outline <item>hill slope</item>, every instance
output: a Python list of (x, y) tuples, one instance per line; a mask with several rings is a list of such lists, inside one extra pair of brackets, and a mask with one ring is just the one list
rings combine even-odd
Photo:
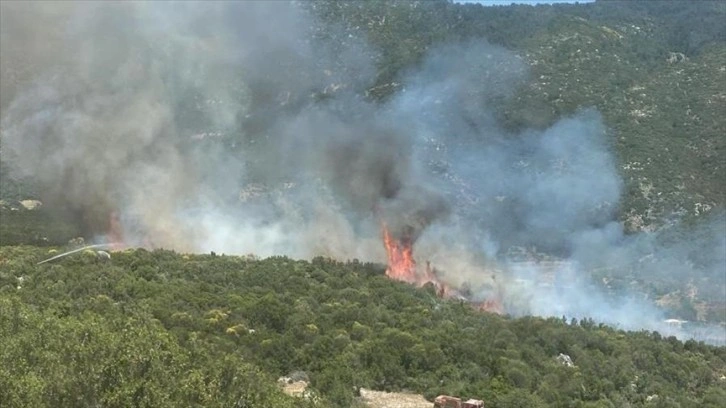
[[(135, 402), (163, 406), (198, 404), (205, 406), (245, 401), (252, 406), (295, 404), (278, 393), (270, 380), (299, 369), (309, 373), (312, 388), (334, 406), (349, 407), (354, 401), (354, 389), (412, 390), (431, 398), (440, 393), (484, 398), (490, 407), (539, 406), (651, 406), (646, 397), (657, 395), (662, 403), (686, 407), (717, 407), (724, 401), (723, 377), (726, 373), (726, 348), (662, 337), (654, 332), (626, 333), (584, 320), (525, 318), (513, 320), (477, 311), (463, 303), (438, 299), (433, 292), (388, 280), (377, 265), (316, 260), (309, 262), (280, 257), (263, 260), (215, 255), (179, 255), (171, 252), (136, 250), (113, 253), (110, 261), (103, 261), (92, 252), (79, 253), (53, 263), (36, 266), (48, 251), (26, 247), (1, 247), (0, 252), (0, 333), (4, 346), (0, 355), (0, 381), (3, 406), (86, 406), (98, 402), (117, 407)], [(567, 354), (575, 365), (570, 367), (557, 360), (560, 353)]]

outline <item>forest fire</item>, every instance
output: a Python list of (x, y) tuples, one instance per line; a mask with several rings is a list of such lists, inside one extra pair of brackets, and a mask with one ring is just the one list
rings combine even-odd
[(107, 231), (105, 235), (105, 240), (108, 244), (108, 249), (111, 251), (118, 251), (126, 249), (128, 246), (126, 242), (123, 230), (123, 226), (119, 215), (117, 211), (111, 211), (108, 218)]
[(385, 224), (383, 224), (383, 241), (387, 252), (388, 262), (388, 266), (386, 270), (386, 274), (389, 278), (410, 283), (419, 286), (423, 286), (429, 283), (434, 285), (439, 296), (444, 297), (448, 297), (450, 293), (449, 287), (438, 279), (428, 260), (424, 273), (420, 274), (413, 256), (413, 240), (407, 236), (399, 239), (394, 238)]
[(416, 271), (416, 264), (413, 258), (413, 244), (410, 238), (405, 237), (399, 240), (394, 238), (385, 224), (382, 225), (384, 245), (387, 251), (388, 263), (386, 274), (390, 278), (411, 283), (418, 283), (419, 280)]
[(109, 215), (108, 227), (108, 231), (106, 235), (107, 241), (113, 243), (111, 250), (117, 250), (125, 248), (123, 230), (121, 222), (118, 214), (116, 211), (112, 211)]
[(477, 310), (484, 311), (491, 313), (500, 314), (500, 315), (504, 314), (504, 309), (502, 303), (498, 298), (493, 300), (487, 300), (483, 302), (473, 305)]
[(480, 302), (473, 302), (445, 283), (439, 280), (434, 269), (428, 261), (424, 272), (419, 274), (417, 270), (416, 263), (413, 257), (413, 242), (410, 238), (405, 236), (399, 239), (394, 238), (385, 223), (382, 225), (383, 235), (383, 241), (387, 252), (388, 262), (388, 266), (386, 270), (386, 275), (392, 279), (413, 284), (420, 287), (430, 284), (435, 288), (437, 296), (444, 298), (448, 298), (457, 297), (470, 303), (477, 310), (500, 314), (504, 313), (503, 307), (499, 296), (495, 299), (491, 299)]

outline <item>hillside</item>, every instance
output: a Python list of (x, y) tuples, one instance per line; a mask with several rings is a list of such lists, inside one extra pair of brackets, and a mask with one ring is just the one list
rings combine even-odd
[[(276, 72), (280, 86), (265, 78), (261, 84), (249, 83), (249, 94), (237, 97), (248, 98), (251, 111), (246, 122), (238, 125), (243, 131), (226, 137), (238, 149), (265, 142), (269, 119), (301, 108), (310, 93), (322, 101), (335, 96), (339, 88), (352, 90), (375, 100), (386, 100), (401, 91), (404, 77), (420, 64), (428, 52), (440, 45), (474, 39), (505, 47), (525, 59), (529, 67), (526, 82), (499, 107), (500, 122), (513, 129), (542, 128), (584, 107), (596, 107), (603, 115), (625, 185), (618, 215), (629, 231), (653, 230), (683, 220), (689, 220), (723, 210), (726, 198), (721, 181), (726, 177), (726, 148), (723, 136), (726, 128), (722, 113), (726, 108), (726, 28), (722, 22), (726, 16), (726, 10), (721, 2), (660, 2), (598, 1), (590, 4), (486, 7), (474, 4), (458, 5), (441, 0), (429, 2), (318, 2), (307, 5), (318, 19), (309, 41), (320, 41), (337, 50), (364, 41), (370, 46), (364, 53), (374, 62), (373, 84), (367, 86), (361, 76), (367, 67), (352, 67), (344, 60), (314, 68), (341, 82), (316, 85), (306, 76), (297, 79), (306, 85), (286, 85), (297, 73), (286, 69)], [(12, 95), (29, 82), (38, 68), (27, 61), (31, 54), (16, 58), (16, 46), (9, 41), (3, 48), (6, 54), (0, 72), (4, 88), (2, 111), (7, 112)], [(25, 199), (42, 197), (42, 188), (29, 176), (19, 186), (9, 169), (7, 147), (0, 165), (0, 199)], [(204, 114), (200, 107), (178, 106), (186, 110), (186, 121)], [(289, 101), (281, 108), (277, 93), (286, 93)], [(203, 129), (203, 121), (182, 125)]]
[[(478, 254), (482, 247), (497, 249), (481, 256), (499, 261), (519, 250), (581, 262), (610, 292), (632, 287), (676, 311), (672, 317), (722, 322), (726, 284), (721, 241), (725, 198), (726, 160), (725, 140), (726, 80), (726, 10), (719, 2), (666, 3), (601, 1), (583, 5), (486, 7), (445, 2), (320, 2), (302, 4), (311, 13), (310, 27), (299, 28), (307, 48), (272, 37), (252, 53), (263, 67), (228, 67), (205, 47), (187, 69), (210, 74), (179, 87), (176, 60), (161, 52), (165, 39), (154, 38), (136, 47), (147, 53), (164, 55), (155, 62), (169, 71), (139, 89), (170, 83), (170, 89), (148, 102), (168, 101), (173, 120), (150, 126), (165, 130), (146, 138), (145, 116), (117, 122), (111, 112), (122, 111), (128, 117), (149, 107), (135, 107), (133, 100), (147, 101), (144, 93), (120, 101), (104, 115), (75, 111), (79, 103), (70, 104), (38, 137), (43, 143), (8, 147), (9, 127), (34, 132), (34, 123), (8, 119), (13, 95), (21, 95), (50, 57), (46, 49), (25, 48), (3, 37), (2, 82), (3, 133), (0, 137), (0, 228), (2, 244), (62, 245), (80, 235), (91, 241), (109, 233), (109, 215), (122, 210), (127, 219), (125, 228), (138, 242), (158, 239), (154, 246), (182, 250), (253, 251), (309, 257), (320, 255), (381, 261), (378, 232), (370, 233), (371, 225), (354, 225), (376, 217), (370, 209), (383, 206), (359, 194), (380, 194), (373, 199), (387, 201), (391, 192), (374, 190), (426, 163), (428, 179), (395, 180), (389, 184), (413, 184), (443, 197), (465, 231), (457, 231), (457, 243)], [(584, 152), (607, 157), (599, 167), (583, 160), (576, 134), (563, 141), (540, 142), (542, 135), (570, 132), (558, 125), (567, 120), (596, 123), (606, 136)], [(215, 235), (232, 224), (246, 224), (285, 229), (297, 242), (239, 243), (237, 237)], [(573, 259), (579, 241), (592, 230), (606, 237), (601, 259)], [(87, 97), (86, 106), (124, 94), (130, 87), (104, 90), (110, 84), (134, 83), (124, 67), (118, 78), (98, 80), (103, 93)], [(412, 134), (378, 125), (378, 117), (391, 110)], [(40, 199), (45, 203), (39, 212), (24, 212), (17, 200)], [(179, 236), (210, 236), (224, 248), (188, 242)], [(52, 136), (80, 116), (94, 124)], [(62, 103), (58, 100), (36, 102), (41, 118)], [(351, 158), (328, 160), (338, 154), (352, 156), (362, 153), (357, 172), (346, 166)], [(61, 100), (83, 99), (87, 89), (81, 86)], [(354, 142), (379, 133), (395, 135), (368, 137), (372, 146), (356, 147)], [(419, 91), (422, 101), (439, 98), (428, 104), (407, 106)], [(366, 232), (343, 245), (333, 242), (352, 233)], [(584, 118), (580, 111), (592, 107), (602, 118)], [(334, 152), (319, 150), (336, 143), (352, 143)], [(627, 247), (631, 241), (652, 241), (644, 249)], [(203, 222), (190, 228), (176, 227), (191, 222), (190, 212)], [(453, 90), (442, 72), (463, 83)], [(111, 132), (107, 140), (97, 140), (96, 128)], [(69, 54), (58, 55), (59, 65), (72, 64)], [(357, 180), (379, 177), (379, 168), (392, 170), (380, 180)], [(682, 263), (675, 262), (674, 249), (687, 254)], [(166, 182), (147, 184), (167, 170)], [(350, 189), (346, 186), (365, 182), (374, 187)], [(310, 112), (323, 111), (329, 118), (313, 118)], [(170, 148), (171, 152), (158, 159), (154, 153)], [(566, 145), (553, 153), (548, 148), (558, 143)], [(33, 140), (20, 131), (15, 140)], [(677, 239), (681, 247), (660, 244)], [(696, 297), (682, 295), (696, 287)], [(200, 213), (220, 218), (209, 222)], [(42, 17), (51, 21), (56, 14), (49, 12)], [(612, 233), (612, 222), (624, 231)], [(451, 66), (436, 66), (448, 58)], [(379, 146), (396, 146), (389, 153)]]
[(324, 3), (322, 14), (333, 21), (342, 20), (355, 36), (362, 31), (381, 54), (374, 96), (386, 98), (398, 89), (385, 84), (399, 83), (408, 66), (419, 64), (426, 52), (438, 44), (475, 38), (506, 47), (525, 58), (530, 68), (529, 79), (503, 106), (499, 113), (503, 121), (513, 128), (549, 126), (556, 120), (583, 107), (595, 106), (603, 113), (626, 185), (620, 216), (630, 230), (654, 229), (666, 223), (700, 216), (725, 207), (726, 199), (722, 181), (726, 176), (725, 123), (721, 113), (726, 109), (726, 26), (722, 22), (726, 15), (724, 5), (717, 2), (659, 2), (598, 1), (592, 4), (485, 7), (475, 4), (459, 5), (442, 2)]
[[(488, 7), (442, 1), (325, 1), (134, 3), (2, 2), (0, 16), (0, 344), (0, 407), (363, 407), (404, 396), (412, 406), (424, 406), (440, 394), (483, 399), (487, 408), (726, 407), (726, 22), (726, 3), (714, 1), (597, 1), (593, 3)], [(88, 244), (97, 245), (45, 263), (37, 263)]]
[[(355, 262), (343, 263), (320, 259), (310, 262), (278, 257), (263, 260), (217, 255), (182, 255), (167, 251), (131, 250), (113, 253), (109, 262), (88, 251), (37, 267), (36, 263), (52, 254), (48, 250), (29, 247), (1, 247), (0, 252), (0, 336), (4, 345), (0, 354), (0, 402), (4, 406), (126, 406), (134, 404), (145, 406), (303, 406), (301, 401), (280, 395), (271, 379), (299, 370), (306, 372), (322, 406), (352, 406), (356, 388), (421, 392), (430, 399), (441, 393), (481, 397), (491, 407), (598, 406), (644, 406), (718, 407), (725, 400), (726, 348), (662, 337), (656, 333), (618, 331), (589, 321), (531, 318), (511, 319), (477, 311), (457, 301), (440, 300), (432, 292), (388, 280), (379, 266)], [(573, 367), (557, 360), (560, 353), (570, 356)]]

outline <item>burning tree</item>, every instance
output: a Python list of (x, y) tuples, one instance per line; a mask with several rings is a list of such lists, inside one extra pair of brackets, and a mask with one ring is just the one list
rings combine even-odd
[(413, 255), (413, 243), (410, 236), (405, 236), (399, 239), (394, 238), (391, 233), (386, 224), (384, 223), (382, 228), (383, 230), (383, 241), (387, 252), (388, 262), (388, 266), (385, 274), (392, 279), (413, 283), (418, 283), (416, 271), (416, 264)]
[(387, 254), (388, 263), (385, 275), (392, 279), (409, 283), (421, 287), (429, 284), (433, 285), (438, 296), (444, 298), (457, 298), (467, 301), (477, 310), (500, 314), (504, 313), (500, 293), (493, 299), (489, 299), (476, 303), (460, 292), (452, 288), (438, 278), (435, 270), (427, 260), (424, 272), (418, 271), (416, 262), (413, 255), (413, 236), (410, 231), (404, 230), (400, 237), (395, 237), (385, 222), (382, 223), (383, 241)]

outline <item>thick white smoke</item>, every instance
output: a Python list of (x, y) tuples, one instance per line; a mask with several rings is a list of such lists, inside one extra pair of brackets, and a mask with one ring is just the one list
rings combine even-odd
[[(627, 236), (617, 218), (622, 186), (615, 155), (608, 144), (608, 131), (597, 111), (586, 109), (571, 117), (563, 118), (548, 129), (514, 134), (502, 128), (496, 119), (496, 104), (522, 82), (527, 72), (524, 64), (516, 55), (497, 47), (477, 42), (446, 46), (434, 51), (393, 104), (395, 114), (417, 129), (417, 161), (434, 169), (431, 182), (455, 204), (449, 222), (429, 228), (417, 245), (417, 251), (431, 259), (448, 282), (489, 296), (499, 292), (510, 314), (589, 318), (628, 330), (647, 329), (683, 338), (695, 335), (712, 342), (726, 342), (726, 330), (722, 327), (699, 327), (697, 334), (665, 320), (669, 317), (642, 293), (650, 281), (665, 282), (672, 287), (691, 286), (712, 291), (705, 298), (726, 299), (726, 219), (722, 214), (705, 219), (701, 225), (684, 228), (677, 226), (653, 232)], [(511, 248), (524, 248), (532, 259), (549, 253), (550, 261), (525, 261), (511, 255)], [(610, 290), (603, 279), (638, 280), (635, 286)]]
[[(598, 112), (587, 109), (546, 129), (512, 133), (498, 125), (498, 107), (525, 81), (528, 65), (512, 52), (478, 41), (433, 48), (422, 65), (402, 79), (403, 87), (388, 103), (369, 102), (362, 96), (373, 83), (375, 53), (358, 36), (332, 28), (323, 33), (315, 18), (294, 2), (6, 3), (2, 6), (0, 75), (2, 159), (20, 175), (34, 177), (43, 187), (44, 200), (74, 213), (90, 235), (107, 233), (110, 214), (118, 212), (128, 244), (157, 246), (179, 250), (310, 257), (317, 255), (384, 261), (379, 222), (384, 219), (396, 234), (414, 238), (419, 264), (430, 259), (449, 283), (469, 286), (481, 295), (503, 291), (513, 313), (589, 317), (625, 328), (659, 328), (663, 317), (644, 299), (628, 295), (616, 303), (588, 279), (591, 270), (615, 265), (641, 265), (648, 276), (661, 276), (671, 272), (695, 279), (702, 272), (723, 280), (724, 261), (685, 244), (662, 246), (654, 236), (626, 237), (616, 221), (621, 185), (616, 161), (607, 143), (607, 131)], [(545, 272), (536, 264), (508, 266), (507, 248), (536, 248), (569, 261), (552, 286), (534, 285)], [(725, 248), (722, 235), (701, 237), (711, 255)], [(689, 256), (665, 257), (675, 247)], [(635, 262), (652, 253), (659, 262)], [(694, 256), (703, 262), (689, 263)]]

